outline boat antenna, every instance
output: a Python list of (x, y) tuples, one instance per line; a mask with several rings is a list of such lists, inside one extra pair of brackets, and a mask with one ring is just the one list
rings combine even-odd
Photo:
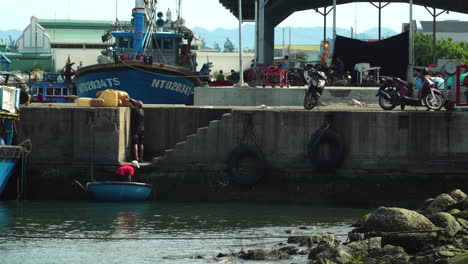
[(179, 21), (181, 17), (181, 11), (182, 13), (181, 6), (181, 0), (178, 0), (178, 5), (177, 16), (177, 20)]
[(118, 0), (116, 0), (116, 8), (115, 12), (117, 13), (115, 13), (116, 21), (118, 20)]

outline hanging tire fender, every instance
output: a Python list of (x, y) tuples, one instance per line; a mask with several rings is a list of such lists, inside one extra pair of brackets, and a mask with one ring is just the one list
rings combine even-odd
[[(329, 128), (324, 131), (320, 129), (318, 130), (312, 135), (307, 147), (308, 152), (308, 156), (312, 164), (320, 171), (333, 171), (337, 169), (341, 164), (345, 157), (345, 148), (343, 139), (337, 132), (330, 128)], [(320, 148), (325, 144), (329, 144), (331, 147), (331, 154), (329, 159), (324, 159), (320, 157)]]
[[(227, 163), (227, 171), (230, 181), (235, 184), (244, 185), (253, 185), (257, 183), (260, 179), (264, 177), (266, 168), (266, 162), (260, 150), (257, 146), (244, 144), (240, 144), (232, 150), (229, 156)], [(243, 161), (248, 161), (247, 164)]]

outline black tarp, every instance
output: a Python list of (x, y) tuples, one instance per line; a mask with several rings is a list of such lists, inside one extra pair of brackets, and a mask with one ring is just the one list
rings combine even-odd
[[(383, 40), (372, 42), (368, 42), (340, 36), (336, 35), (336, 42), (334, 50), (333, 62), (339, 56), (344, 62), (346, 71), (354, 72), (354, 66), (358, 63), (370, 63), (370, 67), (381, 67), (380, 71), (380, 75), (386, 76), (399, 77), (406, 80), (408, 62), (409, 46), (409, 32), (407, 31), (400, 34)], [(353, 74), (353, 80), (357, 75)]]

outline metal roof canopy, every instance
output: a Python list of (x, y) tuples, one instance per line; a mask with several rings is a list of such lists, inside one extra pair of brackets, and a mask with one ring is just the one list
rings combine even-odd
[[(274, 20), (278, 24), (291, 14), (297, 11), (307, 10), (329, 6), (333, 6), (333, 0), (265, 0), (265, 8), (273, 8), (278, 12), (274, 12), (280, 15)], [(468, 7), (467, 0), (414, 0), (415, 5), (425, 6), (468, 14)], [(255, 0), (242, 0), (242, 17), (244, 21), (254, 21), (255, 17)], [(238, 18), (239, 9), (238, 4), (239, 0), (218, 0), (222, 5)], [(380, 1), (352, 0), (337, 0), (337, 5), (358, 2), (378, 2)], [(409, 1), (401, 1), (382, 1), (380, 2), (393, 3), (409, 3)]]

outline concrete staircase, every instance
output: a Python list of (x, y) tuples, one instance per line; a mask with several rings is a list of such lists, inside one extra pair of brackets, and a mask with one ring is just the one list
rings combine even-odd
[(153, 159), (153, 164), (185, 164), (204, 163), (220, 161), (225, 161), (231, 145), (232, 139), (232, 113), (226, 113), (222, 115), (221, 120), (213, 120), (209, 122), (209, 126), (198, 128), (196, 134), (188, 135), (185, 140), (175, 144), (174, 148), (165, 150), (164, 154)]

